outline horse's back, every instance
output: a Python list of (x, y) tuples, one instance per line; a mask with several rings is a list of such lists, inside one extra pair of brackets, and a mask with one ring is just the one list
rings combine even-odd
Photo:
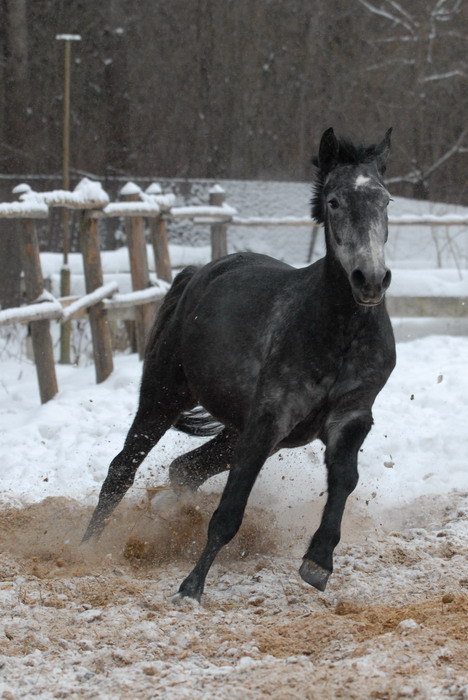
[(188, 285), (187, 294), (193, 297), (203, 292), (210, 286), (217, 282), (216, 287), (222, 287), (224, 292), (228, 294), (230, 289), (236, 288), (241, 284), (245, 284), (249, 279), (254, 285), (256, 280), (265, 280), (279, 271), (293, 271), (291, 266), (270, 256), (248, 252), (241, 252), (228, 255), (211, 262), (197, 270)]
[(241, 325), (243, 338), (250, 333), (256, 336), (263, 326), (268, 320), (276, 300), (283, 294), (285, 289), (294, 285), (295, 269), (285, 263), (265, 255), (250, 253), (237, 253), (219, 259), (197, 270), (186, 287), (184, 296), (181, 300), (180, 317), (182, 337), (194, 331), (207, 333), (212, 339), (219, 331), (229, 338)]

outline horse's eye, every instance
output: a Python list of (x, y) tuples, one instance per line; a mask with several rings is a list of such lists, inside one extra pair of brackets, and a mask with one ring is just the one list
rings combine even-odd
[(335, 198), (330, 198), (332, 199), (328, 200), (328, 204), (331, 209), (335, 209), (339, 208), (339, 203), (337, 199)]

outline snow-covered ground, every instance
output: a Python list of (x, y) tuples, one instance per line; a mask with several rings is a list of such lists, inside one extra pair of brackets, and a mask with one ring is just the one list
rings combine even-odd
[[(116, 370), (105, 383), (96, 386), (93, 367), (57, 366), (60, 392), (53, 400), (41, 407), (38, 403), (35, 370), (30, 361), (2, 361), (0, 376), (0, 417), (2, 452), (2, 498), (30, 502), (53, 496), (66, 496), (86, 502), (94, 501), (110, 460), (120, 449), (136, 407), (141, 367), (136, 355), (122, 355), (115, 358)], [(434, 336), (399, 345), (397, 366), (387, 385), (377, 399), (374, 410), (375, 424), (361, 454), (361, 484), (356, 496), (362, 503), (368, 501), (367, 511), (379, 511), (383, 507), (402, 505), (423, 494), (446, 493), (454, 488), (468, 488), (467, 454), (468, 338)], [(321, 444), (317, 442), (305, 448), (285, 450), (269, 459), (256, 487), (253, 499), (259, 505), (286, 512), (293, 506), (318, 499), (325, 486)], [(166, 478), (165, 469), (173, 458), (196, 443), (194, 439), (171, 430), (148, 457), (140, 469), (136, 486), (162, 484)]]

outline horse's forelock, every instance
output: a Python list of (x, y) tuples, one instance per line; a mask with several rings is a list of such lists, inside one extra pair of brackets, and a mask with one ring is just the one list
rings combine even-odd
[(343, 137), (337, 137), (338, 149), (336, 161), (331, 169), (321, 169), (318, 156), (312, 157), (312, 164), (316, 167), (316, 171), (313, 183), (313, 195), (311, 200), (312, 218), (319, 223), (324, 223), (324, 215), (322, 201), (322, 193), (326, 178), (329, 173), (332, 170), (341, 165), (350, 165), (357, 166), (362, 164), (370, 163), (378, 157), (379, 153), (379, 144), (374, 144), (367, 146), (360, 144), (355, 144)]

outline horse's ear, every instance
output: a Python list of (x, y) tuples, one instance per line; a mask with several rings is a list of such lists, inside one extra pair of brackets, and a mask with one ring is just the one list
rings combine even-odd
[(318, 166), (323, 173), (328, 173), (336, 165), (338, 158), (339, 146), (332, 127), (329, 127), (323, 134), (320, 142), (318, 160)]
[(383, 139), (380, 144), (375, 147), (375, 155), (377, 166), (379, 171), (382, 175), (385, 173), (388, 157), (391, 147), (391, 136), (393, 128), (392, 127), (387, 130)]

